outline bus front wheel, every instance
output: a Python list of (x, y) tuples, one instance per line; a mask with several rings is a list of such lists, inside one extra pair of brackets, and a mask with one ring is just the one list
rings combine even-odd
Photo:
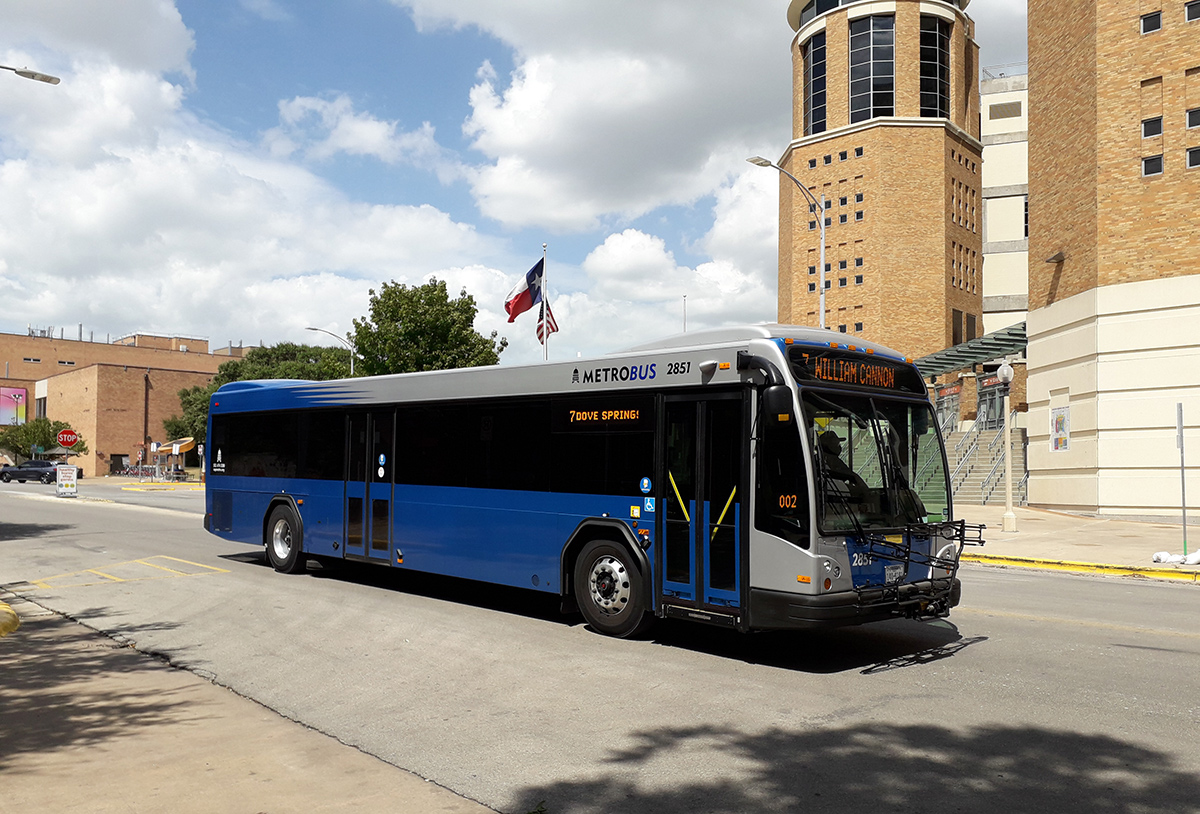
[(647, 607), (647, 593), (643, 578), (627, 548), (609, 541), (597, 540), (585, 545), (575, 564), (574, 585), (577, 604), (586, 621), (596, 630), (607, 635), (623, 638), (632, 636), (643, 630), (652, 620)]
[(282, 504), (275, 507), (271, 513), (267, 525), (265, 541), (269, 563), (279, 572), (292, 574), (304, 571), (306, 567), (306, 560), (302, 548), (302, 534), (297, 516), (289, 505)]

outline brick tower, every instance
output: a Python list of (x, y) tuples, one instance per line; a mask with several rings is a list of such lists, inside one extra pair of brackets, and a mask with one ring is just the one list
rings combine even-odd
[[(915, 358), (982, 334), (982, 214), (978, 95), (978, 53), (972, 20), (962, 11), (970, 0), (792, 0), (787, 17), (793, 31), (793, 138), (779, 163), (826, 203), (826, 327), (889, 345)], [(781, 174), (778, 320), (786, 324), (819, 324), (819, 230), (818, 220), (792, 181)]]

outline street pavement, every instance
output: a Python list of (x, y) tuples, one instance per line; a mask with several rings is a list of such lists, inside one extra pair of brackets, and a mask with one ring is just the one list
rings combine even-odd
[[(0, 796), (6, 810), (53, 812), (267, 812), (352, 810), (370, 812), (487, 812), (488, 808), (279, 715), (219, 685), (134, 650), (90, 628), (0, 589), (0, 618), (19, 617), (21, 626), (0, 640)], [(1200, 567), (1155, 565), (1154, 552), (1183, 553), (1181, 525), (1096, 518), (1018, 507), (1016, 533), (1000, 532), (1003, 506), (959, 506), (959, 518), (986, 525), (985, 546), (969, 548), (963, 558), (990, 566), (1052, 569), (1111, 574), (1115, 577), (1200, 581)], [(80, 499), (128, 503), (200, 517), (203, 493), (196, 484), (152, 484), (113, 478), (81, 483)]]

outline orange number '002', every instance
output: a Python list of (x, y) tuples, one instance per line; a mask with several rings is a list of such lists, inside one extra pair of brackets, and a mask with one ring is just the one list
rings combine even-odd
[(781, 495), (779, 499), (779, 507), (783, 509), (794, 509), (797, 505), (797, 496), (793, 494), (794, 495)]

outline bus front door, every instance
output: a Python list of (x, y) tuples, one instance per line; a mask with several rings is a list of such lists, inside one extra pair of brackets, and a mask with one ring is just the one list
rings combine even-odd
[(728, 613), (741, 606), (742, 530), (745, 494), (742, 450), (746, 449), (744, 403), (741, 393), (715, 394), (703, 398), (667, 397), (665, 407), (664, 448), (659, 456), (666, 470), (660, 473), (660, 498), (666, 511), (659, 513), (663, 525), (659, 533), (662, 560), (659, 564), (662, 600), (667, 605), (707, 608)]
[(348, 425), (349, 461), (345, 503), (345, 552), (347, 556), (389, 561), (392, 523), (392, 479), (394, 448), (394, 410), (350, 415)]

